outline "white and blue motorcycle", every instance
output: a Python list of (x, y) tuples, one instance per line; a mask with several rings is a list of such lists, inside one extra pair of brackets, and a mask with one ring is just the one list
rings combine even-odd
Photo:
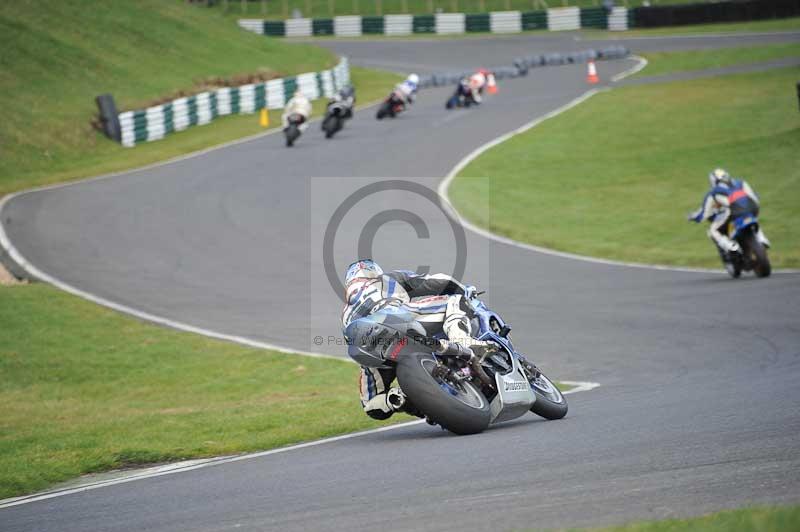
[(402, 308), (389, 307), (352, 322), (345, 330), (345, 338), (348, 344), (348, 354), (361, 365), (371, 367), (396, 367), (398, 383), (408, 399), (427, 420), (457, 434), (472, 434), (481, 432), (491, 424), (518, 418), (529, 411), (550, 420), (563, 418), (568, 412), (567, 402), (557, 386), (533, 364), (515, 350), (509, 336), (510, 328), (499, 315), (488, 309), (482, 301), (474, 297), (471, 302), (475, 311), (473, 330), (478, 331), (476, 339), (495, 343), (498, 349), (477, 357), (470, 349), (445, 340), (443, 333), (428, 337), (424, 327)]

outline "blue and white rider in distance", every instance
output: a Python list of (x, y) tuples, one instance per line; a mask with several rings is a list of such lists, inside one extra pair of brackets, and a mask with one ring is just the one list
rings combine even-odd
[[(699, 223), (705, 220), (710, 221), (708, 235), (720, 249), (726, 252), (740, 252), (740, 245), (730, 238), (727, 233), (726, 226), (731, 218), (745, 212), (759, 212), (759, 198), (746, 181), (732, 178), (728, 172), (721, 168), (717, 168), (708, 175), (711, 188), (704, 197), (700, 209), (689, 215), (688, 220)], [(760, 227), (756, 237), (766, 248), (771, 245)]]

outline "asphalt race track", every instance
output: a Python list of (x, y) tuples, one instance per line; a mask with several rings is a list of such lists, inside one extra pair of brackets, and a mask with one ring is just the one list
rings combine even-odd
[[(451, 89), (426, 89), (410, 111), (391, 121), (374, 121), (374, 109), (364, 110), (329, 142), (314, 124), (290, 151), (280, 135), (268, 135), (165, 165), (14, 197), (2, 210), (2, 223), (12, 243), (34, 266), (66, 284), (122, 305), (181, 323), (299, 350), (343, 355), (343, 347), (327, 340), (338, 336), (341, 303), (326, 279), (322, 250), (325, 231), (335, 210), (354, 192), (371, 193), (344, 214), (330, 255), (338, 277), (355, 254), (360, 235), (375, 230), (374, 255), (385, 267), (457, 272), (458, 256), (466, 260), (464, 278), (489, 292), (484, 298), (515, 326), (515, 342), (553, 378), (600, 382), (600, 389), (570, 396), (570, 413), (563, 421), (547, 422), (528, 416), (471, 437), (456, 437), (423, 424), (297, 450), (0, 509), (1, 530), (312, 530), (486, 530), (595, 525), (696, 514), (749, 504), (800, 502), (800, 274), (780, 274), (764, 280), (733, 281), (718, 273), (652, 270), (566, 259), (491, 241), (467, 232), (464, 246), (456, 246), (447, 217), (410, 184), (373, 192), (360, 188), (388, 178), (432, 189), (465, 156), (482, 144), (570, 102), (586, 91), (584, 65), (536, 69), (529, 77), (507, 82), (481, 108), (446, 112), (443, 104)], [(423, 72), (508, 64), (518, 55), (602, 46), (614, 41), (580, 42), (568, 35), (425, 41), (325, 41), (325, 45), (363, 65)], [(800, 41), (800, 34), (624, 41), (634, 51)], [(629, 60), (598, 64), (604, 81), (635, 64)], [(421, 235), (399, 218), (425, 221)], [(699, 199), (706, 181), (701, 174), (697, 181)]]

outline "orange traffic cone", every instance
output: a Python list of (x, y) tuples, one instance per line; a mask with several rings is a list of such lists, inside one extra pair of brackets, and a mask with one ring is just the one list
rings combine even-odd
[(496, 80), (493, 74), (489, 74), (488, 77), (487, 84), (488, 88), (488, 92), (491, 94), (496, 94), (498, 90), (496, 82)]
[(592, 84), (598, 84), (599, 80), (595, 63), (593, 60), (589, 60), (588, 64), (587, 83)]

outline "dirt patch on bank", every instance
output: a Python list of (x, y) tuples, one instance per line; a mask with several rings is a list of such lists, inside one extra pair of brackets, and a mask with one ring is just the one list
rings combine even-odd
[(0, 262), (0, 285), (5, 286), (18, 285), (22, 284), (26, 284), (26, 281), (21, 281), (15, 278), (11, 273), (6, 270), (4, 266)]

